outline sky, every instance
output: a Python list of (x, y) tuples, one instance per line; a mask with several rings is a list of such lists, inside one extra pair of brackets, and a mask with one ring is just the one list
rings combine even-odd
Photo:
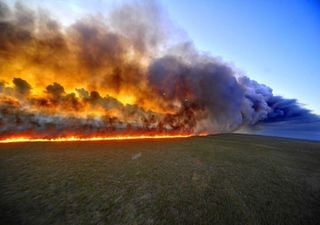
[(266, 1), (260, 0), (210, 0), (205, 1), (197, 0), (178, 1), (162, 0), (163, 4), (169, 13), (173, 21), (186, 30), (189, 36), (200, 50), (209, 52), (213, 55), (222, 57), (226, 61), (232, 63), (251, 78), (272, 88), (275, 95), (281, 95), (287, 98), (294, 98), (316, 113), (320, 115), (320, 92), (319, 88), (320, 82), (320, 1), (294, 0), (270, 0)]
[[(188, 36), (199, 50), (221, 58), (225, 61), (232, 64), (243, 73), (251, 78), (272, 88), (275, 95), (280, 95), (286, 98), (295, 98), (307, 108), (320, 115), (320, 92), (319, 88), (320, 80), (320, 1), (316, 0), (223, 0), (185, 0), (181, 1), (159, 0), (160, 4), (168, 14), (174, 24), (185, 31)], [(113, 7), (123, 1), (119, 0), (82, 0), (67, 1), (63, 0), (47, 1), (28, 0), (30, 3), (39, 4), (52, 10), (67, 24), (71, 22), (78, 15), (83, 13), (98, 12), (107, 14)]]

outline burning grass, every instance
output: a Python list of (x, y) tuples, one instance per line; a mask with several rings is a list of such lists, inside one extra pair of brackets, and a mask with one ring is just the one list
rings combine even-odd
[(6, 224), (215, 224), (291, 224), (319, 224), (320, 218), (320, 167), (320, 143), (244, 135), (219, 135), (204, 137), (194, 137), (183, 139), (164, 139), (82, 142), (48, 143), (20, 143), (0, 144), (0, 224)]
[[(85, 137), (81, 137), (73, 136), (67, 137), (49, 138), (45, 138), (23, 137), (12, 137), (1, 139), (0, 138), (0, 143), (10, 143), (31, 142), (84, 142), (105, 141), (117, 141), (130, 140), (151, 139), (169, 139), (186, 138), (194, 136), (190, 134), (171, 134), (173, 135), (165, 134), (158, 134), (150, 135), (146, 134), (144, 135), (138, 135), (116, 136), (107, 136)], [(205, 136), (205, 134), (201, 135), (199, 136)]]

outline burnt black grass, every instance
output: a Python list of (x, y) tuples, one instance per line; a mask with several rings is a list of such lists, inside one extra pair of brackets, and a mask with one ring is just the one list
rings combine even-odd
[(168, 224), (243, 224), (271, 225), (320, 224), (320, 142), (309, 142), (297, 140), (245, 135), (228, 134), (222, 135), (181, 139), (59, 143), (22, 143), (0, 144), (0, 224), (8, 225), (15, 224)]

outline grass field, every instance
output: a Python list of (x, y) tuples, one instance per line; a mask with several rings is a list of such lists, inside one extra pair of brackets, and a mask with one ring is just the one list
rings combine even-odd
[(285, 139), (234, 134), (171, 140), (148, 140), (101, 142), (47, 143), (22, 143), (0, 144), (0, 224), (6, 225), (17, 224), (133, 224), (228, 224), (269, 225), (320, 224), (320, 142), (308, 142)]

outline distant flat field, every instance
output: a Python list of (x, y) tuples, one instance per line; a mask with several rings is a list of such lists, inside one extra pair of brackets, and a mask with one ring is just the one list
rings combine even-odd
[(0, 224), (8, 225), (15, 224), (102, 224), (231, 224), (269, 225), (320, 224), (320, 142), (312, 142), (266, 137), (233, 134), (181, 139), (59, 143), (22, 143), (0, 144)]

